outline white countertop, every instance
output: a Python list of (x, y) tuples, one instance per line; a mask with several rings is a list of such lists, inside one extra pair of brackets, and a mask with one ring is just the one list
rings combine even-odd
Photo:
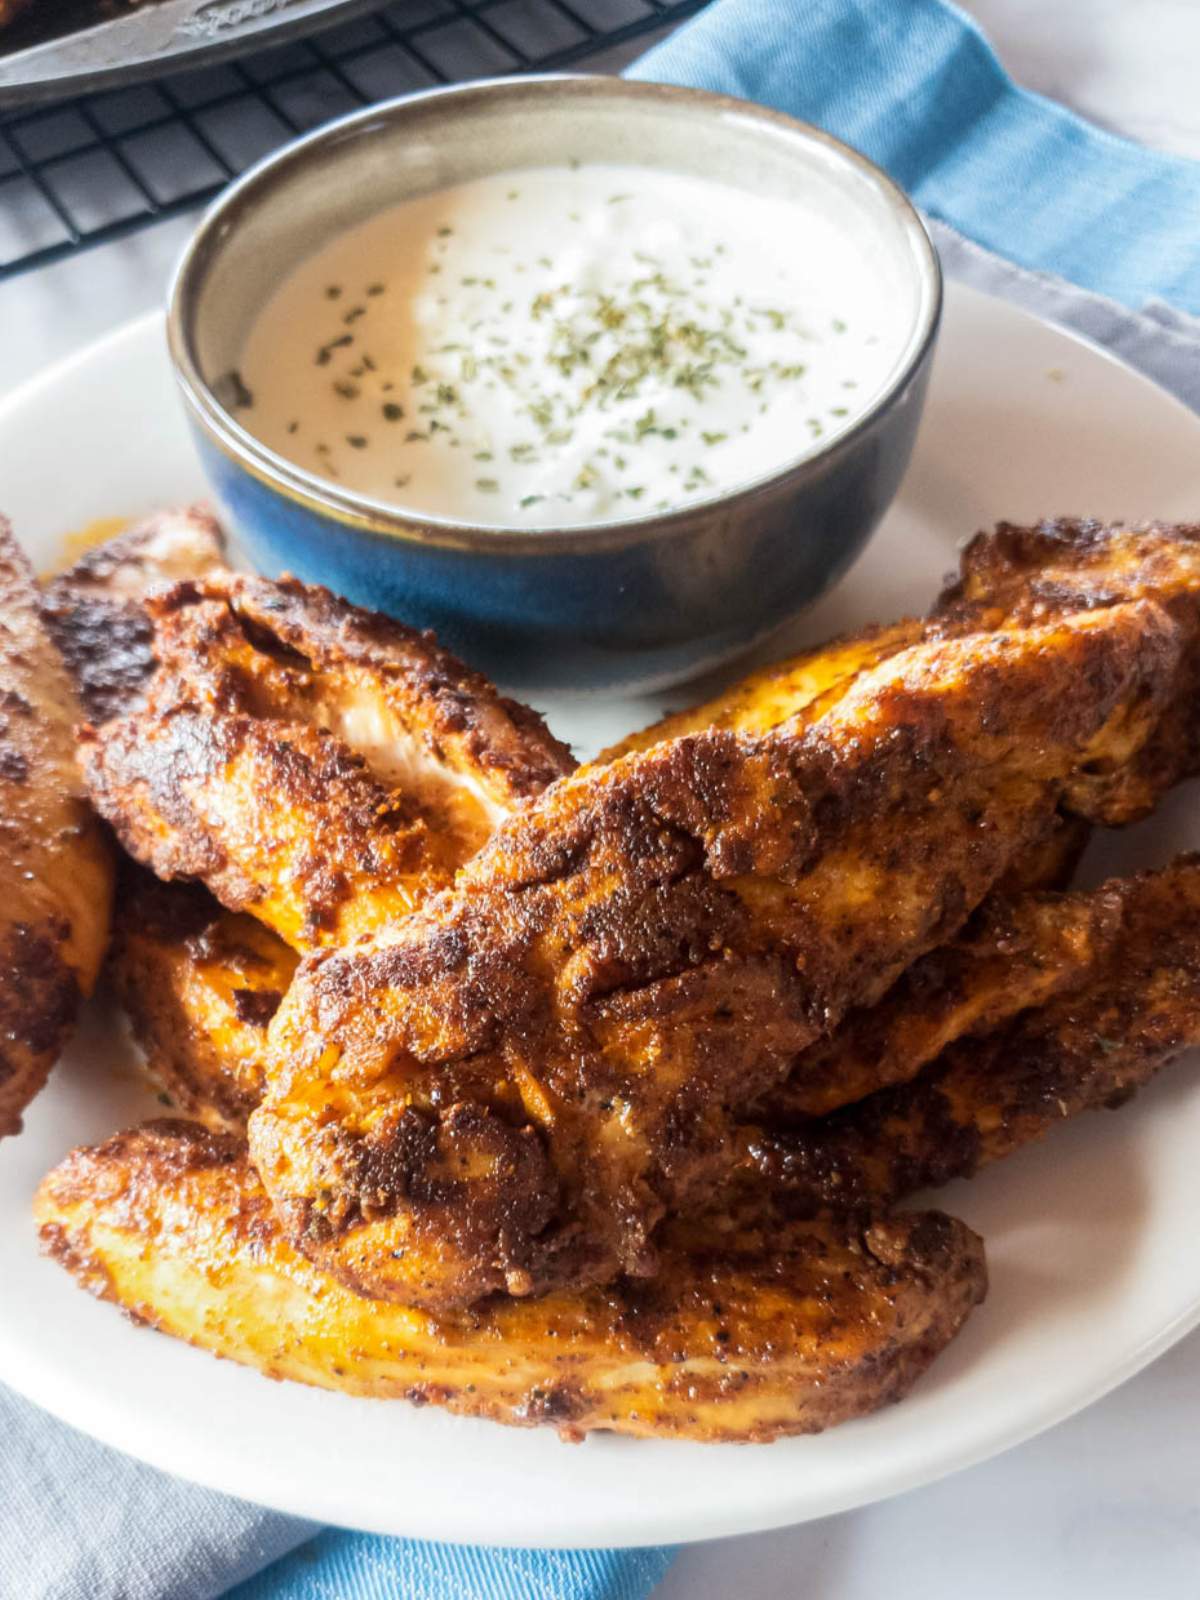
[[(1200, 1333), (1189, 1339), (1124, 1388), (1068, 1423), (984, 1466), (890, 1502), (778, 1534), (688, 1548), (658, 1590), (658, 1600), (956, 1600), (1192, 1600), (1200, 1591)], [(1177, 152), (1200, 157), (1200, 96), (1196, 92), (1196, 64), (1200, 59), (1200, 4), (1187, 0), (960, 0), (990, 31), (1003, 59), (1020, 80), (1118, 131)], [(0, 393), (143, 310), (159, 305), (170, 269), (192, 219), (181, 218), (0, 286)]]

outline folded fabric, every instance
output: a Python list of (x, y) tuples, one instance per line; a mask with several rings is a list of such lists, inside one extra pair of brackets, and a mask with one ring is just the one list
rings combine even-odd
[(74, 1431), (0, 1387), (0, 1591), (3, 1600), (213, 1600), (242, 1576), (255, 1573), (319, 1531), (310, 1523), (279, 1516), (155, 1471)]
[[(1011, 83), (973, 23), (941, 0), (719, 0), (633, 67), (635, 77), (694, 85), (764, 102), (824, 126), (872, 156), (909, 189), (931, 219), (947, 270), (1089, 335), (1200, 407), (1200, 327), (1178, 311), (1200, 312), (1200, 167), (1117, 140)], [(0, 1390), (0, 1500), (11, 1535), (0, 1542), (0, 1593), (32, 1600), (332, 1600), (641, 1600), (657, 1585), (670, 1562), (671, 1551), (554, 1552), (482, 1550), (326, 1531), (179, 1483), (107, 1451)]]
[(225, 1600), (644, 1600), (659, 1583), (673, 1558), (673, 1549), (574, 1551), (497, 1550), (357, 1535), (330, 1530), (230, 1593)]
[(1182, 157), (1151, 151), (1096, 128), (1055, 103), (1014, 86), (975, 23), (941, 0), (720, 0), (636, 64), (630, 76), (707, 88), (766, 104), (814, 122), (863, 151), (888, 171), (929, 215), (1025, 267), (1052, 273), (1134, 307), (1156, 298), (1200, 314), (1200, 165)]

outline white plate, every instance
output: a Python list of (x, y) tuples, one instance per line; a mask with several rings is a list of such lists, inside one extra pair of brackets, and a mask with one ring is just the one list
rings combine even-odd
[[(517, 1431), (390, 1402), (366, 1402), (277, 1383), (132, 1326), (36, 1254), (28, 1203), (40, 1176), (68, 1150), (157, 1109), (136, 1084), (113, 1023), (97, 1015), (32, 1109), (25, 1135), (0, 1147), (0, 1379), (83, 1430), (181, 1476), (294, 1513), (393, 1534), (515, 1545), (624, 1545), (704, 1539), (784, 1525), (862, 1504), (979, 1461), (1066, 1417), (1130, 1376), (1200, 1321), (1200, 1255), (1193, 1246), (1200, 1207), (1200, 1087), (1191, 1064), (1177, 1066), (1121, 1114), (1085, 1117), (977, 1181), (948, 1190), (943, 1201), (987, 1238), (992, 1292), (960, 1338), (902, 1405), (819, 1437), (754, 1448), (629, 1441), (599, 1435), (571, 1448), (550, 1433)], [(926, 420), (912, 470), (885, 527), (849, 578), (797, 631), (797, 641), (928, 605), (963, 536), (994, 520), (1063, 512), (1186, 519), (1200, 514), (1200, 419), (1100, 352), (999, 302), (953, 287)], [(158, 317), (135, 323), (0, 405), (0, 501), (39, 562), (56, 557), (63, 533), (101, 515), (139, 512), (204, 491), (172, 391)], [(1088, 874), (1163, 861), (1181, 847), (1200, 845), (1194, 798), (1177, 792), (1148, 825), (1102, 843)], [(649, 702), (575, 703), (547, 705), (556, 728), (585, 754), (659, 709)]]

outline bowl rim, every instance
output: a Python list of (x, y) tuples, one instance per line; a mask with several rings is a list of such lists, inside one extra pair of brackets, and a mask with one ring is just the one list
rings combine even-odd
[[(926, 360), (939, 329), (944, 297), (941, 261), (922, 217), (904, 190), (869, 157), (820, 127), (758, 103), (702, 89), (597, 74), (549, 73), (507, 75), (421, 89), (347, 113), (281, 146), (248, 168), (205, 211), (176, 264), (167, 295), (167, 342), (172, 365), (187, 408), (220, 450), (249, 474), (287, 498), (341, 524), (400, 542), (471, 551), (580, 554), (663, 538), (695, 526), (696, 520), (734, 512), (760, 495), (839, 459), (892, 408)], [(257, 191), (284, 184), (315, 148), (354, 137), (430, 101), (451, 99), (465, 102), (522, 92), (537, 94), (572, 92), (638, 100), (666, 100), (769, 127), (821, 146), (864, 176), (896, 216), (910, 245), (920, 300), (892, 374), (863, 413), (827, 443), (807, 449), (759, 476), (672, 509), (592, 523), (530, 527), (486, 523), (411, 510), (346, 489), (297, 465), (262, 442), (220, 403), (201, 371), (194, 347), (194, 311), (205, 274), (239, 212), (254, 202)]]

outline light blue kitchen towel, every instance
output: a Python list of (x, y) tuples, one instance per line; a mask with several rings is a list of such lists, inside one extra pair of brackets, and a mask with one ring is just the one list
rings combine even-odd
[(755, 101), (814, 122), (867, 154), (887, 170), (929, 216), (1025, 268), (1049, 272), (1134, 308), (1158, 298), (1194, 315), (1200, 314), (1200, 163), (1150, 150), (1100, 130), (1057, 104), (1014, 86), (975, 23), (942, 0), (720, 0), (635, 65), (630, 76), (707, 88)]
[[(930, 219), (947, 271), (1086, 333), (1200, 408), (1200, 324), (1187, 314), (1200, 312), (1200, 166), (1115, 139), (1009, 81), (973, 22), (939, 0), (718, 0), (634, 67), (637, 77), (698, 85), (768, 103), (824, 126), (870, 154), (911, 191)], [(5, 1600), (341, 1600), (640, 1600), (654, 1589), (671, 1560), (671, 1551), (544, 1552), (480, 1550), (343, 1533), (287, 1519), (164, 1477), (85, 1439), (0, 1389), (0, 1596)]]
[(225, 1600), (644, 1600), (660, 1582), (675, 1552), (667, 1549), (581, 1551), (498, 1550), (346, 1534), (329, 1530), (234, 1591)]

